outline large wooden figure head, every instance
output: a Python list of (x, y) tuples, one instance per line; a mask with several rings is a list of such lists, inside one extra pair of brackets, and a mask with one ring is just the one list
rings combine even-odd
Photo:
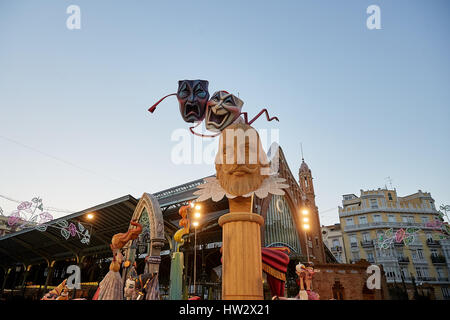
[(225, 191), (235, 196), (244, 196), (260, 187), (263, 181), (268, 177), (263, 169), (269, 167), (269, 163), (266, 155), (263, 149), (258, 132), (249, 125), (242, 123), (236, 123), (229, 126), (223, 131), (220, 137), (219, 149), (216, 158), (216, 168), (217, 178), (220, 184)]
[(177, 93), (177, 98), (179, 102), (181, 116), (185, 122), (194, 122), (201, 121), (205, 118), (206, 105), (208, 101), (209, 97), (208, 86), (209, 82), (205, 80), (180, 80), (178, 83), (179, 85)]

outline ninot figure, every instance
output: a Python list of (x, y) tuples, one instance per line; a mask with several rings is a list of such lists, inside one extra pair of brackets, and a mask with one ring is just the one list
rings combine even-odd
[[(165, 96), (148, 109), (149, 113), (154, 113), (158, 105), (167, 97), (176, 95), (179, 103), (179, 110), (184, 121), (190, 123), (197, 123), (189, 128), (192, 134), (204, 137), (216, 137), (226, 128), (232, 124), (240, 122), (250, 125), (264, 113), (268, 121), (274, 120), (279, 121), (278, 117), (270, 117), (267, 109), (263, 109), (253, 118), (249, 122), (247, 112), (241, 112), (244, 102), (238, 97), (224, 90), (216, 91), (210, 99), (208, 89), (209, 83), (205, 80), (180, 80), (178, 83), (178, 89), (177, 93), (173, 93)], [(212, 135), (207, 135), (196, 133), (193, 129), (201, 124), (205, 119), (205, 125), (206, 129), (216, 133)]]

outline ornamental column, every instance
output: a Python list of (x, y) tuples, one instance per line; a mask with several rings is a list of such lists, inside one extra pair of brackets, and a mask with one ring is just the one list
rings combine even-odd
[(235, 199), (229, 199), (230, 205), (230, 213), (224, 215), (219, 218), (219, 224), (223, 229), (223, 239), (222, 256), (223, 260), (222, 275), (222, 300), (263, 300), (262, 258), (261, 255), (261, 239), (260, 230), (265, 220), (259, 215), (242, 209), (249, 208), (250, 198), (239, 197)]

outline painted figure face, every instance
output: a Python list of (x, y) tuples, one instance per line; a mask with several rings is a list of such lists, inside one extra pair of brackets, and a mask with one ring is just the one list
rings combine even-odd
[(234, 123), (221, 132), (219, 150), (216, 159), (216, 174), (220, 184), (224, 190), (230, 194), (237, 196), (242, 196), (258, 189), (267, 176), (261, 174), (261, 169), (269, 166), (268, 160), (263, 148), (257, 131), (249, 125), (242, 123)]
[(181, 116), (185, 122), (193, 122), (202, 121), (205, 116), (206, 105), (209, 98), (208, 85), (208, 81), (204, 80), (181, 80), (178, 87), (177, 96), (179, 103)]
[(205, 123), (206, 129), (215, 132), (220, 132), (235, 121), (239, 116), (244, 102), (240, 99), (232, 94), (228, 93), (224, 91), (216, 91), (213, 95), (207, 104), (207, 108), (206, 121)]

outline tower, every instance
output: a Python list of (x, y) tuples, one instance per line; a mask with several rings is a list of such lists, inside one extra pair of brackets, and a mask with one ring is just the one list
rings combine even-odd
[(302, 155), (302, 162), (299, 171), (299, 181), (302, 206), (309, 211), (310, 225), (310, 229), (307, 233), (308, 244), (306, 243), (310, 255), (311, 255), (314, 262), (325, 263), (326, 260), (319, 216), (318, 209), (315, 202), (315, 195), (312, 174)]
[(299, 182), (301, 191), (302, 199), (302, 200), (306, 206), (310, 207), (311, 209), (316, 207), (315, 204), (315, 195), (312, 176), (311, 171), (308, 166), (304, 160), (304, 158), (302, 158), (302, 162), (299, 171)]

